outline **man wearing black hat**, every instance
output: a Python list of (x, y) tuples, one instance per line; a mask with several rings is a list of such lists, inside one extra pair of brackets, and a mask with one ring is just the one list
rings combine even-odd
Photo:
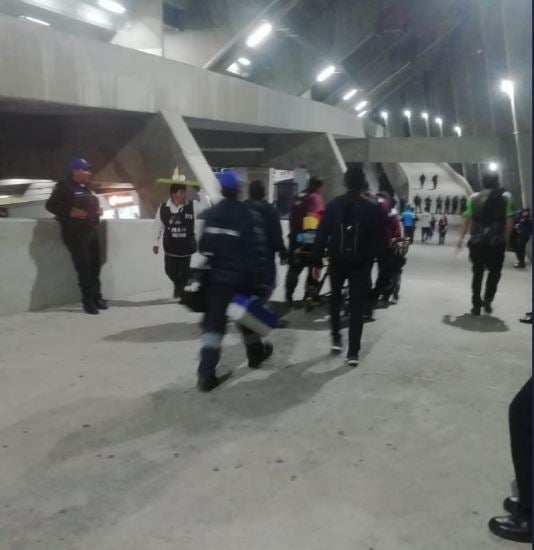
[(60, 224), (62, 238), (71, 255), (73, 263), (78, 275), (78, 280), (82, 295), (82, 302), (85, 312), (94, 315), (108, 308), (106, 301), (102, 299), (100, 278), (101, 260), (97, 228), (99, 224), (101, 211), (97, 197), (91, 192), (92, 166), (86, 159), (77, 158), (72, 160), (69, 166), (70, 172), (67, 178), (56, 185), (52, 194), (46, 204), (47, 210), (54, 214)]

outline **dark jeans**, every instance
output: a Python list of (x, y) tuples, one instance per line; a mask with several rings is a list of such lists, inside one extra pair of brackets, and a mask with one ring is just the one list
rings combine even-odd
[(437, 214), (439, 213), (443, 213), (443, 209), (442, 205), (438, 204), (437, 204), (435, 213)]
[(439, 234), (439, 243), (440, 245), (444, 245), (445, 244), (445, 240), (447, 232), (448, 231), (440, 231)]
[(84, 301), (91, 300), (101, 297), (101, 292), (100, 273), (101, 267), (100, 248), (97, 230), (80, 233), (73, 233), (62, 229), (62, 237), (66, 246), (70, 253), (76, 271), (78, 276), (78, 281)]
[(312, 286), (315, 281), (314, 280), (312, 274), (312, 269), (307, 266), (294, 251), (299, 247), (295, 239), (290, 236), (289, 259), (289, 265), (286, 277), (285, 288), (286, 286), (286, 299), (289, 303), (292, 301), (294, 292), (298, 284), (300, 275), (304, 269), (308, 267), (307, 282), (307, 287)]
[(525, 264), (526, 248), (529, 241), (529, 238), (525, 239), (524, 237), (518, 236), (516, 241), (515, 250), (516, 255), (519, 263), (521, 264)]
[(370, 286), (371, 266), (367, 266), (356, 268), (351, 266), (339, 265), (330, 265), (331, 295), (330, 305), (331, 327), (332, 336), (337, 338), (340, 334), (341, 326), (342, 290), (344, 282), (348, 279), (349, 285), (349, 310), (350, 314), (349, 329), (349, 338), (348, 357), (358, 356), (360, 349), (364, 318), (364, 314), (369, 298)]
[[(494, 300), (500, 278), (505, 257), (505, 245), (470, 244), (469, 247), (473, 273), (472, 286), (472, 302), (474, 307), (481, 307), (484, 302), (490, 303)], [(484, 299), (481, 298), (481, 293), (485, 270), (488, 270)]]
[(191, 258), (190, 256), (180, 257), (176, 257), (165, 254), (164, 262), (165, 264), (165, 272), (174, 285), (174, 296), (177, 297), (182, 293), (184, 288), (187, 284), (190, 276), (190, 268)]
[(425, 242), (431, 239), (432, 237), (432, 232), (431, 228), (422, 228), (422, 242)]
[(509, 424), (512, 456), (520, 502), (523, 509), (530, 514), (532, 507), (532, 377), (522, 388), (514, 398), (509, 407)]
[(387, 300), (391, 295), (393, 291), (394, 259), (394, 255), (392, 250), (389, 250), (384, 253), (382, 257), (377, 260), (378, 270), (378, 276), (374, 288), (370, 291), (371, 308), (376, 307), (376, 304), (381, 295)]
[[(198, 372), (199, 378), (208, 379), (213, 377), (220, 358), (223, 337), (225, 336), (227, 322), (226, 311), (233, 297), (237, 291), (234, 287), (223, 285), (209, 285), (207, 289), (207, 309), (201, 325), (202, 331), (200, 361)], [(244, 327), (239, 327), (243, 336), (249, 360), (254, 358), (256, 354), (263, 354), (264, 348), (260, 336)]]
[(405, 225), (404, 230), (404, 236), (407, 240), (408, 238), (411, 244), (412, 244), (414, 239), (414, 232), (415, 228), (414, 226), (410, 227), (406, 227)]

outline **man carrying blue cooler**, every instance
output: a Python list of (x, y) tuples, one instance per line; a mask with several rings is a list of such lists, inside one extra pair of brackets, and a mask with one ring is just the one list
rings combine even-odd
[[(242, 294), (264, 298), (269, 292), (266, 240), (261, 220), (256, 212), (238, 200), (241, 184), (237, 173), (229, 170), (218, 175), (223, 199), (205, 213), (205, 225), (199, 244), (199, 252), (208, 258), (209, 271), (205, 281), (206, 289), (206, 310), (202, 323), (200, 363), (198, 369), (198, 390), (205, 392), (212, 391), (228, 378), (216, 376), (216, 368), (220, 358), (222, 342), (226, 328), (228, 307), (237, 294)], [(273, 347), (269, 342), (262, 342), (260, 335), (240, 326), (246, 348), (249, 367), (256, 369), (273, 353)]]

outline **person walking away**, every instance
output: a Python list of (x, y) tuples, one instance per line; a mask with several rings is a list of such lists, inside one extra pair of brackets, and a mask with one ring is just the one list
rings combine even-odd
[(431, 241), (433, 238), (434, 233), (435, 233), (437, 221), (435, 215), (433, 214), (431, 214), (431, 219), (430, 223), (431, 227), (430, 236)]
[[(494, 174), (484, 174), (482, 182), (482, 191), (469, 196), (466, 209), (463, 215), (460, 237), (457, 248), (461, 250), (465, 236), (470, 230), (470, 239), (468, 244), (473, 273), (472, 284), (472, 308), (471, 313), (476, 316), (480, 315), (482, 306), (487, 314), (492, 313), (492, 303), (495, 297), (504, 261), (506, 246), (513, 228), (513, 211), (510, 195), (501, 188), (498, 176)], [(484, 299), (481, 294), (484, 275), (488, 270)]]
[(401, 197), (400, 201), (399, 202), (399, 209), (401, 213), (405, 210), (407, 205), (407, 201), (405, 197)]
[(409, 208), (401, 214), (401, 218), (404, 229), (404, 237), (409, 240), (410, 244), (412, 244), (414, 239), (415, 224), (416, 220), (416, 216), (412, 208)]
[(86, 313), (94, 315), (108, 308), (107, 302), (102, 298), (100, 277), (101, 263), (100, 248), (98, 236), (98, 228), (101, 212), (98, 199), (91, 190), (93, 166), (86, 160), (82, 158), (76, 158), (71, 161), (69, 167), (69, 174), (66, 179), (58, 182), (46, 203), (46, 209), (55, 216), (60, 225), (62, 238), (71, 256), (73, 264), (78, 276), (78, 281), (81, 291), (83, 308)]
[(268, 277), (267, 284), (269, 288), (269, 297), (275, 289), (277, 280), (276, 256), (278, 253), (282, 266), (288, 261), (288, 252), (283, 239), (280, 217), (276, 208), (265, 200), (266, 192), (265, 186), (263, 182), (259, 180), (255, 180), (249, 184), (249, 199), (245, 204), (257, 213), (260, 217), (262, 221), (266, 239), (267, 251), (267, 259), (268, 263), (267, 268)]
[(520, 210), (515, 220), (514, 226), (515, 242), (515, 247), (514, 247), (518, 262), (513, 266), (517, 268), (525, 268), (526, 266), (525, 260), (527, 243), (530, 241), (532, 230), (532, 221), (530, 208), (525, 208)]
[(467, 198), (465, 195), (461, 197), (460, 202), (460, 212), (458, 213), (462, 214), (465, 210), (467, 205)]
[(438, 223), (439, 239), (439, 245), (444, 245), (445, 243), (446, 236), (448, 229), (448, 218), (444, 215), (442, 215)]
[[(286, 301), (290, 307), (293, 305), (293, 295), (298, 283), (300, 274), (308, 266), (296, 252), (301, 246), (298, 240), (298, 235), (302, 233), (304, 229), (304, 222), (306, 218), (315, 218), (318, 226), (324, 211), (324, 203), (321, 193), (324, 183), (320, 178), (312, 177), (309, 182), (308, 187), (305, 191), (296, 195), (290, 212), (289, 223), (290, 227), (289, 244), (289, 268), (286, 277)], [(308, 270), (307, 283), (307, 287), (314, 286), (317, 277), (320, 272), (310, 267)]]
[(440, 194), (436, 199), (436, 208), (435, 213), (438, 214), (443, 214), (443, 199)]
[[(234, 296), (240, 293), (265, 299), (269, 291), (266, 241), (262, 226), (262, 221), (257, 213), (238, 199), (242, 182), (236, 172), (228, 171), (218, 175), (223, 199), (204, 214), (205, 222), (203, 232), (199, 244), (199, 252), (207, 258), (209, 269), (205, 280), (207, 308), (202, 321), (202, 329), (200, 359), (198, 370), (198, 389), (203, 392), (212, 391), (228, 378), (228, 375), (219, 377), (215, 373), (220, 358), (222, 342), (226, 329), (226, 311)], [(247, 329), (240, 327), (244, 338), (249, 368), (257, 369), (273, 353), (273, 347), (269, 342), (262, 342), (260, 336)]]
[(431, 227), (431, 215), (429, 211), (425, 210), (420, 217), (421, 224), (421, 228), (422, 244), (426, 243), (430, 239)]
[(447, 196), (445, 200), (445, 209), (444, 213), (446, 214), (450, 214), (451, 213), (450, 208), (451, 210), (451, 201), (449, 196)]
[(432, 198), (431, 198), (427, 196), (424, 201), (425, 205), (425, 209), (429, 211), (429, 212), (431, 211), (432, 203)]
[(154, 255), (159, 253), (160, 243), (163, 236), (164, 265), (166, 274), (174, 286), (173, 298), (179, 298), (188, 282), (190, 273), (191, 256), (197, 251), (197, 245), (195, 237), (195, 207), (193, 201), (187, 201), (187, 184), (172, 183), (169, 192), (170, 198), (160, 206), (155, 216), (154, 229), (155, 236), (153, 248)]
[(459, 205), (459, 200), (457, 196), (454, 196), (452, 200), (452, 214), (455, 215), (457, 214)]
[(438, 181), (438, 175), (436, 174), (434, 174), (432, 178), (433, 186), (433, 190), (435, 190), (437, 189)]
[(420, 196), (418, 195), (417, 194), (414, 198), (415, 213), (416, 212), (422, 212), (422, 200)]
[(426, 178), (425, 174), (421, 174), (419, 178), (420, 186), (421, 190), (424, 189), (425, 181), (426, 183)]
[(512, 401), (509, 408), (509, 427), (512, 459), (515, 472), (515, 477), (519, 496), (506, 498), (503, 504), (504, 509), (508, 512), (509, 516), (500, 516), (492, 518), (488, 525), (491, 532), (498, 537), (516, 542), (531, 543), (532, 539), (532, 405), (532, 377), (527, 382), (517, 394)]
[(357, 165), (348, 169), (344, 178), (347, 189), (346, 193), (333, 199), (328, 205), (318, 231), (313, 252), (314, 261), (320, 265), (326, 247), (330, 261), (330, 272), (331, 288), (330, 315), (333, 353), (341, 353), (342, 347), (340, 314), (342, 303), (342, 290), (345, 280), (349, 280), (349, 307), (350, 313), (347, 364), (354, 367), (358, 365), (365, 309), (369, 294), (371, 271), (374, 259), (382, 256), (387, 242), (387, 216), (379, 205), (363, 196), (368, 186), (362, 167)]

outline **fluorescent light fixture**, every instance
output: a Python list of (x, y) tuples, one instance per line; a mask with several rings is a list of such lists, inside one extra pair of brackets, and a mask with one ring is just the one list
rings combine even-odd
[(318, 74), (316, 78), (317, 82), (323, 82), (326, 80), (335, 73), (336, 67), (332, 65), (330, 65), (324, 69)]
[(457, 125), (453, 126), (453, 130), (460, 138), (462, 135), (462, 130), (461, 126)]
[(435, 123), (441, 126), (443, 123), (443, 119), (440, 117), (436, 117), (435, 119)]
[(121, 3), (114, 0), (98, 0), (98, 5), (103, 8), (115, 14), (121, 15), (125, 13), (126, 9)]
[(380, 115), (382, 119), (384, 119), (386, 122), (388, 119), (388, 117), (389, 115), (387, 111), (381, 111)]
[(368, 111), (366, 110), (363, 111), (358, 114), (358, 118), (361, 118), (367, 115)]
[(497, 172), (499, 169), (499, 164), (493, 161), (489, 163), (488, 167), (491, 172)]
[(407, 109), (403, 111), (403, 115), (407, 118), (410, 119), (412, 114), (411, 112), (412, 111)]
[(114, 207), (122, 205), (131, 204), (134, 202), (132, 196), (124, 195), (114, 195), (110, 197), (109, 196), (108, 202), (110, 206)]
[(426, 112), (422, 112), (421, 115), (422, 118), (426, 120), (430, 119), (429, 118), (429, 114)]
[(6, 199), (10, 197), (10, 195), (0, 195), (0, 199)]
[(273, 30), (273, 26), (268, 22), (264, 22), (255, 30), (250, 34), (246, 42), (247, 46), (253, 48), (260, 44)]
[(33, 23), (35, 23), (44, 26), (50, 26), (50, 23), (47, 22), (33, 17), (27, 16), (22, 16), (19, 18)]
[(514, 82), (511, 80), (502, 80), (501, 83), (500, 87), (501, 91), (511, 97), (514, 93)]
[(236, 75), (240, 75), (241, 73), (241, 69), (238, 63), (236, 61), (229, 66), (227, 67), (227, 71), (231, 73)]
[(346, 101), (350, 100), (358, 91), (357, 89), (352, 89), (346, 93), (343, 97), (343, 100)]
[(360, 102), (355, 106), (355, 110), (357, 111), (360, 111), (365, 108), (368, 104), (368, 101), (366, 100), (364, 100)]
[(244, 57), (240, 57), (237, 62), (244, 66), (249, 66), (251, 65), (251, 61), (248, 58)]

